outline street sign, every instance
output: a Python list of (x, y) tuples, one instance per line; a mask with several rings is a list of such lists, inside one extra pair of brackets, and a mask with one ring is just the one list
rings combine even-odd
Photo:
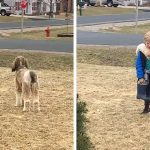
[(26, 0), (22, 0), (21, 3), (21, 8), (24, 9), (27, 7), (27, 1)]

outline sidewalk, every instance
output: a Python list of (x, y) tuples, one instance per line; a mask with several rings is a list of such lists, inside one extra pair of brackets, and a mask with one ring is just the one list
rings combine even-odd
[[(135, 24), (135, 21), (130, 22), (132, 21), (128, 22), (124, 22), (116, 23), (110, 23), (95, 25), (91, 25), (85, 26), (87, 25), (83, 26), (77, 27), (78, 30), (84, 31), (99, 32), (101, 31), (99, 30), (106, 30), (110, 28), (114, 28), (112, 29), (117, 30), (121, 27), (126, 26), (135, 26), (136, 22)], [(141, 25), (150, 23), (150, 20), (145, 20), (147, 21), (138, 21), (138, 25)]]
[[(47, 20), (49, 19), (45, 17), (47, 16), (34, 16), (24, 15), (24, 18), (35, 19), (43, 19)], [(16, 17), (22, 17), (22, 15), (16, 15), (12, 14), (11, 16)], [(53, 19), (55, 19), (54, 17)]]
[[(48, 15), (43, 16), (45, 15), (36, 16), (24, 15), (24, 18), (27, 18), (35, 20), (49, 20), (49, 17)], [(66, 20), (65, 16), (64, 18), (65, 14), (64, 16), (62, 15), (57, 15), (61, 17), (56, 17), (56, 15), (52, 15), (55, 17), (51, 18), (50, 19), (64, 20)], [(22, 15), (13, 14), (10, 16), (17, 17), (22, 17)], [(72, 19), (72, 15), (70, 19), (71, 21)]]

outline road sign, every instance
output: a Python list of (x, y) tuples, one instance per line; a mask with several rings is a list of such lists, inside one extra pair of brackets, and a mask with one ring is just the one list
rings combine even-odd
[(24, 9), (27, 7), (27, 1), (26, 0), (22, 0), (21, 3), (21, 8)]

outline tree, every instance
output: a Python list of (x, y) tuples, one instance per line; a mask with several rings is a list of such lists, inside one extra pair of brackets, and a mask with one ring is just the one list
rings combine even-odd
[(96, 0), (96, 2), (95, 6), (102, 6), (102, 0)]
[[(54, 10), (52, 9), (54, 9), (53, 6), (53, 0), (37, 0), (37, 6), (38, 10), (37, 14), (40, 14), (41, 13), (41, 9), (42, 3), (46, 3), (46, 4), (49, 8), (49, 14), (48, 12), (49, 18), (49, 19), (53, 17)], [(63, 8), (59, 8), (65, 10), (65, 12), (68, 12), (68, 8), (69, 10), (68, 5), (68, 0), (55, 0), (56, 5), (58, 3), (60, 3), (61, 6), (59, 6)], [(69, 11), (69, 12), (73, 12), (73, 7), (71, 7)], [(71, 0), (71, 6), (73, 2), (73, 1), (74, 0)]]
[(54, 0), (37, 0), (37, 7), (39, 11), (38, 14), (42, 13), (41, 12), (41, 6), (43, 2), (47, 4), (49, 8), (49, 14), (48, 12), (49, 16), (49, 19), (53, 17), (53, 12), (52, 1)]
[(37, 15), (40, 15), (41, 13), (41, 7), (43, 0), (37, 0)]

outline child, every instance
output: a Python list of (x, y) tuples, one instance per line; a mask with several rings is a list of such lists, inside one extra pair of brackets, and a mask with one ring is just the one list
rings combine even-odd
[[(145, 81), (144, 76), (145, 72), (149, 72), (148, 74), (148, 78), (149, 80), (150, 82), (150, 36), (150, 31), (148, 32), (144, 35), (144, 43), (143, 43), (139, 45), (138, 46), (136, 52), (137, 57), (136, 60), (136, 70), (138, 81), (138, 83), (142, 84)], [(149, 107), (150, 101), (150, 83), (149, 81), (149, 83), (147, 87), (146, 86), (146, 91), (147, 99), (149, 96), (149, 102), (148, 100), (144, 100), (144, 109), (142, 113), (148, 113), (150, 112)]]

